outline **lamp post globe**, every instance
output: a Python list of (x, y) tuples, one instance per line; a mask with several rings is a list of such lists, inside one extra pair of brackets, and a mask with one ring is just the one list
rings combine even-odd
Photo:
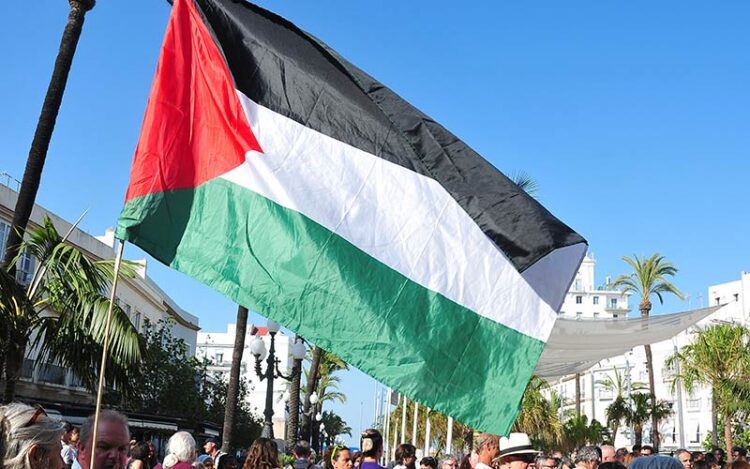
[(274, 321), (269, 319), (268, 321), (267, 319), (267, 328), (269, 332), (269, 333), (274, 334), (280, 331), (280, 324)]
[(265, 345), (263, 341), (260, 337), (256, 335), (250, 342), (249, 346), (250, 352), (260, 360), (264, 359), (267, 353)]
[(310, 395), (309, 402), (314, 405), (318, 403), (318, 396), (316, 392), (314, 392)]
[(290, 346), (290, 352), (294, 360), (300, 360), (304, 359), (306, 353), (306, 349), (304, 343), (300, 342), (296, 342)]

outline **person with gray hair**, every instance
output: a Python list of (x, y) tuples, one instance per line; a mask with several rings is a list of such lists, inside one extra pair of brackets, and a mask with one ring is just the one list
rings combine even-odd
[(440, 468), (443, 469), (457, 469), (458, 467), (458, 461), (456, 457), (451, 455), (450, 455), (443, 457), (440, 462)]
[(499, 451), (499, 437), (496, 435), (488, 433), (481, 433), (476, 440), (475, 450), (478, 456), (478, 461), (475, 466), (475, 469), (491, 469), (493, 462), (493, 460), (497, 455)]
[(601, 462), (601, 450), (596, 446), (583, 446), (576, 452), (575, 461), (575, 465), (577, 469), (597, 469), (597, 468)]
[(60, 421), (49, 418), (42, 407), (32, 407), (19, 403), (13, 403), (0, 407), (0, 466), (4, 469), (63, 469), (65, 465), (61, 457), (61, 437), (63, 429), (63, 425)]
[(616, 450), (614, 446), (610, 445), (600, 445), (601, 455), (601, 463), (614, 462), (616, 459)]
[(543, 453), (538, 453), (535, 459), (535, 469), (557, 469), (557, 463), (554, 457), (548, 455)]
[(675, 451), (674, 458), (678, 460), (682, 464), (685, 469), (692, 469), (693, 465), (693, 457), (691, 452), (683, 448), (682, 448)]
[(165, 469), (192, 469), (192, 464), (196, 458), (196, 443), (193, 437), (188, 432), (180, 431), (171, 436), (167, 445), (167, 453), (162, 464)]

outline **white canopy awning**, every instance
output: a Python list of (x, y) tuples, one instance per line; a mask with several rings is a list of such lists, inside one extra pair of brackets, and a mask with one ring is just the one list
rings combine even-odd
[(712, 307), (665, 315), (651, 316), (647, 318), (638, 317), (617, 319), (580, 319), (558, 318), (539, 361), (535, 373), (540, 376), (549, 379), (582, 372), (590, 368), (601, 360), (623, 354), (635, 347), (659, 342), (673, 337), (718, 310), (721, 306)]

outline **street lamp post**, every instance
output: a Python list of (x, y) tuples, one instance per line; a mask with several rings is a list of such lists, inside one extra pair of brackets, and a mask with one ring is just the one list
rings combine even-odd
[[(274, 321), (268, 319), (267, 327), (270, 337), (270, 346), (267, 352), (262, 339), (257, 334), (250, 344), (250, 350), (255, 358), (255, 370), (256, 374), (261, 381), (265, 379), (267, 383), (264, 415), (265, 419), (261, 436), (267, 438), (274, 438), (272, 421), (273, 411), (273, 384), (274, 378), (282, 378), (288, 381), (293, 379), (294, 373), (300, 372), (295, 367), (292, 372), (292, 375), (287, 376), (282, 374), (279, 369), (280, 360), (276, 357), (275, 348), (275, 337), (280, 329), (280, 325)], [(266, 370), (262, 371), (262, 362), (267, 354)]]

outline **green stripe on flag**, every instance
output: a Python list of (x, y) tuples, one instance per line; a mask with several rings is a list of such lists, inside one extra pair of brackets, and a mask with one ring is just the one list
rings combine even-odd
[(515, 418), (523, 391), (544, 347), (544, 343), (488, 319), (420, 285), (363, 252), (353, 244), (301, 214), (219, 177), (196, 188), (147, 195), (128, 201), (121, 215), (116, 236), (134, 243), (168, 265), (208, 285), (237, 302), (275, 320), (380, 381), (427, 406), (447, 414), (472, 427), (500, 434), (507, 434)]

